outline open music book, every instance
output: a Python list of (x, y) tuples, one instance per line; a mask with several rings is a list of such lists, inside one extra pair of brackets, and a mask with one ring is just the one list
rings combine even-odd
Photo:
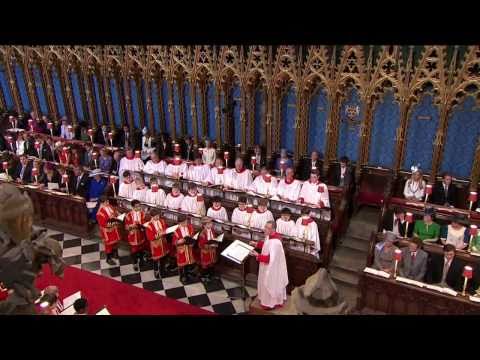
[(426, 288), (431, 290), (438, 291), (438, 292), (450, 295), (455, 296), (458, 294), (456, 291), (451, 289), (447, 287), (443, 287), (436, 285), (426, 284), (425, 286)]
[(96, 313), (96, 315), (111, 315), (107, 308), (105, 306), (103, 309)]
[(383, 271), (374, 269), (369, 267), (365, 267), (364, 272), (368, 273), (382, 277), (386, 278), (390, 278), (391, 276), (392, 275), (388, 273)]
[(165, 233), (168, 234), (172, 233), (177, 230), (177, 229), (179, 225), (174, 225), (166, 229)]
[(469, 300), (473, 302), (480, 302), (480, 296), (469, 296)]
[(247, 244), (239, 240), (236, 240), (222, 252), (221, 255), (239, 264), (240, 264), (247, 258), (249, 254), (254, 248), (254, 247)]
[(396, 279), (397, 281), (405, 283), (416, 286), (420, 287), (424, 287), (426, 284), (422, 282), (410, 279), (403, 277), (397, 276)]
[(59, 314), (64, 315), (73, 315), (75, 312), (73, 305), (76, 300), (81, 298), (81, 291), (77, 291), (77, 292), (63, 299), (63, 302), (64, 310)]
[(120, 214), (116, 219), (118, 219), (120, 221), (124, 221), (125, 215), (126, 217), (126, 213), (122, 213), (124, 214)]
[(59, 187), (58, 183), (56, 183), (48, 182), (47, 185), (48, 190), (52, 190), (59, 189)]

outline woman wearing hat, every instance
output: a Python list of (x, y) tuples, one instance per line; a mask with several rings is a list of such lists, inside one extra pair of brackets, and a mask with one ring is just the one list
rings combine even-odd
[(464, 249), (468, 243), (468, 234), (466, 231), (466, 227), (461, 224), (462, 219), (457, 216), (451, 219), (451, 223), (447, 226), (442, 227), (441, 232), (440, 239), (443, 245), (448, 244), (452, 244), (458, 250)]
[(391, 274), (394, 270), (394, 253), (398, 248), (393, 244), (396, 240), (396, 235), (391, 232), (386, 232), (384, 236), (384, 240), (375, 246), (374, 257), (374, 268)]
[(416, 220), (415, 222), (413, 234), (414, 236), (420, 238), (424, 242), (432, 242), (434, 243), (438, 241), (440, 234), (440, 228), (439, 224), (435, 223), (433, 220), (434, 212), (434, 208), (427, 208), (424, 213), (423, 220)]
[(90, 180), (88, 187), (87, 196), (88, 201), (97, 203), (94, 208), (89, 208), (89, 216), (92, 221), (96, 221), (96, 214), (98, 210), (99, 206), (99, 202), (98, 201), (100, 197), (104, 194), (107, 182), (104, 176), (107, 174), (102, 173), (100, 169), (96, 169), (91, 172), (89, 176)]
[(422, 177), (422, 172), (418, 166), (412, 166), (411, 171), (412, 169), (412, 174), (411, 178), (406, 181), (403, 193), (406, 199), (411, 200), (420, 200), (424, 197), (426, 184)]

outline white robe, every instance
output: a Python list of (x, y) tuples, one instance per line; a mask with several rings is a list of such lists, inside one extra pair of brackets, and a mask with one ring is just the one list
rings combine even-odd
[(252, 183), (252, 179), (251, 170), (245, 169), (239, 173), (235, 168), (230, 170), (226, 171), (225, 178), (225, 184), (231, 188), (238, 190), (244, 190), (242, 191), (248, 190)]
[(144, 136), (142, 138), (142, 153), (141, 155), (143, 160), (147, 159), (150, 155), (151, 152), (155, 151), (155, 147), (152, 147), (152, 143), (154, 142), (154, 138), (152, 137), (146, 138), (148, 137)]
[(421, 180), (422, 188), (421, 190), (420, 187), (420, 182), (414, 182), (410, 179), (408, 179), (405, 184), (404, 191), (404, 196), (407, 198), (411, 197), (415, 197), (416, 200), (422, 200), (422, 199), (424, 195), (426, 185), (424, 180)]
[(261, 255), (269, 255), (270, 259), (268, 264), (261, 262), (259, 264), (258, 286), (257, 284), (258, 295), (261, 305), (269, 307), (273, 307), (277, 305), (281, 305), (287, 300), (286, 287), (288, 284), (288, 275), (285, 255), (282, 242), (278, 239), (266, 237), (264, 244), (262, 248)]
[[(302, 186), (299, 196), (299, 198), (303, 198), (306, 204), (310, 204), (319, 205), (321, 200), (322, 204), (323, 202), (323, 207), (330, 207), (328, 189), (327, 185), (319, 182), (317, 183), (312, 183), (309, 181), (305, 181)], [(323, 189), (323, 192), (319, 192), (319, 189)]]
[[(320, 240), (317, 223), (315, 221), (311, 221), (308, 225), (302, 225), (302, 217), (299, 217), (296, 222), (296, 226), (297, 232), (296, 236), (301, 240), (308, 240), (314, 242), (314, 247), (311, 251), (309, 246), (306, 247), (306, 251), (318, 257), (318, 250), (319, 252), (321, 247)], [(304, 251), (305, 247), (299, 244), (297, 245), (299, 251)]]
[(267, 210), (262, 213), (258, 212), (258, 210), (253, 212), (250, 221), (250, 226), (254, 228), (263, 229), (264, 229), (265, 225), (268, 221), (274, 221), (274, 219), (273, 215), (270, 210)]
[(184, 197), (184, 195), (180, 193), (179, 195), (175, 197), (170, 193), (166, 196), (164, 203), (164, 206), (168, 208), (169, 209), (178, 210), (181, 208)]
[(156, 205), (163, 206), (166, 197), (165, 193), (163, 189), (159, 188), (156, 192), (152, 192), (151, 188), (147, 190), (145, 198), (145, 202)]
[(129, 170), (131, 172), (140, 172), (144, 169), (144, 164), (142, 160), (138, 158), (128, 159), (126, 158), (128, 157), (123, 157), (120, 161), (119, 171), (120, 181), (124, 180), (123, 179), (123, 174), (125, 170)]
[(281, 179), (277, 187), (277, 195), (290, 201), (297, 201), (298, 199), (301, 187), (301, 182), (295, 179), (294, 179), (292, 183), (288, 184), (285, 181), (285, 179)]
[(281, 218), (278, 218), (276, 222), (276, 231), (281, 234), (287, 236), (296, 237), (297, 231), (296, 225), (294, 220), (285, 221)]
[(221, 209), (216, 210), (212, 207), (209, 208), (207, 212), (207, 216), (212, 218), (215, 219), (226, 221), (228, 221), (228, 215), (226, 210), (223, 206), (219, 208)]
[(167, 165), (165, 169), (165, 175), (168, 176), (173, 177), (177, 177), (178, 175), (183, 176), (187, 173), (187, 165), (186, 163), (182, 161), (182, 163), (178, 165), (174, 165), (173, 163)]
[(141, 202), (145, 202), (146, 201), (146, 197), (147, 187), (143, 187), (142, 189), (135, 188), (134, 192), (133, 193), (133, 199), (137, 200)]
[(205, 165), (201, 164), (203, 165), (191, 165), (189, 166), (187, 171), (186, 178), (189, 180), (205, 183), (213, 183), (211, 176), (210, 166), (209, 165)]
[(228, 169), (223, 168), (223, 173), (221, 174), (218, 173), (218, 169), (216, 167), (212, 167), (214, 168), (211, 168), (211, 173), (212, 183), (215, 185), (224, 185), (225, 183), (225, 174), (227, 170)]
[(231, 222), (242, 225), (247, 226), (249, 226), (249, 223), (251, 214), (248, 213), (247, 210), (240, 210), (238, 207), (233, 210), (231, 221)]
[(216, 150), (213, 148), (204, 148), (202, 152), (202, 159), (203, 163), (208, 165), (212, 165), (215, 163), (216, 157)]
[(270, 182), (266, 182), (261, 174), (255, 178), (250, 187), (250, 190), (256, 193), (263, 195), (275, 196), (276, 195), (278, 182), (276, 178), (272, 177)]
[(154, 164), (153, 160), (148, 160), (143, 169), (143, 172), (147, 174), (151, 174), (158, 173), (163, 175), (165, 173), (165, 169), (167, 165), (165, 161), (161, 160), (159, 162), (155, 163)]
[(133, 197), (134, 192), (136, 189), (136, 184), (133, 182), (128, 184), (124, 182), (121, 182), (119, 186), (119, 191), (118, 196), (123, 197), (128, 199), (132, 199)]
[(203, 200), (198, 202), (197, 197), (201, 195), (202, 194), (198, 194), (194, 196), (192, 196), (188, 194), (184, 198), (181, 205), (181, 210), (186, 212), (203, 216), (205, 216), (206, 211), (205, 208), (205, 203)]

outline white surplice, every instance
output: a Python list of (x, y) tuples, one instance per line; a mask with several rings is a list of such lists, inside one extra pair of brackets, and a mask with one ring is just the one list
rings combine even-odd
[(146, 193), (145, 202), (156, 205), (163, 206), (166, 196), (164, 190), (160, 188), (158, 188), (157, 192), (154, 192), (150, 189), (148, 189)]
[(193, 164), (188, 167), (186, 178), (189, 180), (205, 183), (210, 183), (212, 185), (213, 181), (211, 177), (211, 173), (210, 166), (208, 165), (203, 165), (205, 164), (197, 165)]
[(165, 169), (167, 165), (165, 161), (161, 160), (155, 163), (153, 160), (148, 160), (150, 161), (147, 161), (144, 167), (143, 172), (147, 174), (151, 174), (158, 173), (163, 175), (165, 173)]
[(181, 210), (186, 212), (203, 216), (205, 216), (206, 211), (205, 208), (205, 203), (203, 200), (199, 201), (198, 197), (202, 195), (198, 194), (194, 196), (193, 196), (189, 194), (187, 194), (184, 198), (181, 205)]
[(301, 182), (298, 180), (294, 179), (291, 183), (287, 183), (285, 179), (283, 179), (279, 181), (277, 188), (277, 195), (281, 197), (290, 201), (297, 201), (298, 199), (301, 187)]
[(182, 161), (180, 164), (176, 165), (172, 163), (168, 164), (165, 169), (165, 175), (168, 176), (173, 177), (182, 176), (186, 175), (187, 171), (187, 163)]
[(303, 199), (306, 204), (310, 204), (319, 205), (322, 201), (324, 207), (330, 207), (328, 189), (327, 185), (320, 182), (314, 183), (309, 182), (311, 181), (305, 181), (302, 186), (299, 196), (299, 198), (303, 198)]
[(144, 167), (144, 163), (141, 159), (137, 158), (128, 159), (127, 157), (123, 157), (120, 161), (119, 171), (120, 181), (123, 180), (123, 173), (125, 170), (129, 170), (131, 172), (138, 172), (142, 171)]
[(288, 236), (295, 237), (297, 233), (297, 230), (296, 225), (294, 220), (285, 221), (281, 218), (280, 218), (276, 220), (276, 231), (281, 234), (284, 235)]
[(217, 167), (213, 167), (212, 169), (211, 167), (211, 173), (212, 183), (215, 185), (224, 185), (225, 183), (225, 176), (226, 170), (224, 167), (219, 173), (219, 169)]
[(269, 262), (267, 263), (260, 262), (259, 265), (258, 286), (257, 284), (258, 295), (261, 305), (272, 308), (277, 305), (281, 305), (287, 300), (286, 287), (288, 284), (288, 275), (285, 255), (282, 243), (278, 234), (273, 234), (269, 237), (266, 237), (261, 251), (261, 255), (269, 255)]
[(164, 202), (164, 206), (168, 208), (168, 209), (179, 210), (181, 207), (184, 197), (184, 195), (180, 193), (179, 195), (175, 196), (173, 196), (170, 192), (166, 197)]
[(242, 211), (238, 207), (233, 210), (231, 221), (234, 223), (246, 226), (249, 226), (249, 222), (250, 220), (251, 214), (248, 213), (246, 209)]
[[(299, 217), (296, 222), (296, 226), (297, 232), (296, 236), (301, 240), (306, 240), (313, 241), (314, 245), (313, 249), (309, 250), (311, 248), (307, 245), (307, 251), (314, 255), (318, 257), (318, 253), (321, 247), (320, 240), (317, 223), (309, 217)], [(303, 251), (305, 247), (299, 244), (300, 249), (298, 250)], [(302, 222), (304, 220), (309, 223), (307, 225), (303, 225)]]
[(128, 183), (122, 181), (119, 186), (119, 191), (118, 196), (130, 199), (134, 198), (133, 197), (134, 192), (136, 189), (136, 185), (134, 182)]
[(234, 189), (243, 191), (248, 190), (252, 183), (252, 179), (251, 170), (247, 169), (243, 169), (243, 170), (239, 172), (234, 168), (226, 171), (225, 178), (225, 184), (230, 187)]
[(208, 165), (212, 165), (215, 163), (216, 157), (216, 150), (213, 148), (204, 148), (202, 151), (202, 159), (203, 163)]
[(144, 188), (135, 188), (134, 192), (133, 193), (133, 199), (137, 200), (141, 202), (145, 202), (146, 201), (146, 197), (147, 187), (142, 187)]
[(272, 177), (271, 177), (269, 182), (265, 180), (263, 176), (259, 174), (252, 183), (250, 187), (250, 190), (256, 193), (263, 195), (276, 196), (278, 182), (276, 178)]
[(250, 226), (256, 228), (260, 229), (264, 229), (265, 225), (268, 221), (274, 221), (274, 219), (273, 215), (270, 210), (267, 210), (263, 212), (260, 212), (257, 210), (252, 213), (250, 221)]
[(215, 209), (213, 206), (209, 208), (207, 212), (207, 216), (216, 219), (225, 221), (229, 221), (228, 216), (226, 209), (222, 206), (218, 209)]

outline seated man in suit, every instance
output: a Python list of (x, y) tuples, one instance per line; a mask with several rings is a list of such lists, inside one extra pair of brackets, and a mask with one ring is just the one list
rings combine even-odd
[(457, 190), (454, 184), (452, 184), (452, 176), (448, 173), (444, 173), (442, 182), (435, 184), (432, 194), (432, 203), (445, 206), (455, 206), (455, 203), (457, 194)]
[(97, 131), (94, 138), (94, 143), (99, 144), (105, 145), (109, 145), (110, 144), (108, 134), (108, 129), (106, 125), (102, 125)]
[(72, 194), (80, 196), (86, 198), (88, 190), (89, 177), (87, 173), (85, 173), (83, 167), (77, 165), (74, 169), (74, 175), (72, 178), (72, 183), (70, 189), (70, 190)]
[(182, 158), (186, 160), (192, 161), (195, 160), (195, 156), (193, 140), (191, 136), (187, 136), (181, 146)]
[[(384, 217), (383, 226), (383, 231), (390, 231), (394, 233), (398, 237), (405, 237), (405, 231), (407, 223), (405, 217), (406, 214), (404, 210), (400, 208), (395, 208), (393, 211), (388, 209)], [(408, 229), (407, 237), (412, 237), (414, 225), (413, 227), (413, 223)]]
[(340, 166), (334, 168), (333, 179), (333, 185), (341, 187), (345, 186), (350, 184), (352, 177), (352, 170), (350, 166), (349, 165), (349, 158), (345, 156), (344, 156), (340, 158)]
[(322, 158), (319, 152), (314, 150), (311, 154), (310, 158), (305, 158), (303, 162), (302, 168), (300, 169), (299, 173), (302, 174), (302, 180), (308, 180), (312, 171), (313, 170), (317, 170), (319, 174), (320, 179), (323, 179), (323, 171), (321, 158)]
[(21, 156), (20, 157), (20, 162), (16, 168), (13, 177), (17, 183), (30, 183), (31, 181), (31, 171), (32, 167), (31, 163), (29, 163), (27, 156), (23, 155)]
[(443, 256), (433, 254), (427, 269), (426, 283), (437, 284), (441, 286), (447, 286), (457, 291), (461, 291), (463, 287), (463, 278), (462, 276), (464, 264), (456, 257), (456, 250), (454, 246), (450, 244), (446, 244), (443, 248)]
[(400, 263), (399, 270), (399, 275), (413, 280), (419, 281), (423, 281), (426, 273), (427, 267), (428, 254), (422, 249), (422, 241), (418, 238), (414, 238), (410, 241), (408, 246), (402, 249), (402, 259)]

